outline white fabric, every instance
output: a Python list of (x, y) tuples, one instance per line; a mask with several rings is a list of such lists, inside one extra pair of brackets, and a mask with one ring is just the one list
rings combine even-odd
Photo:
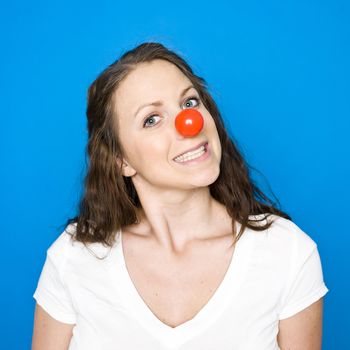
[[(105, 247), (100, 243), (90, 244), (90, 250), (86, 249), (82, 243), (72, 241), (66, 230), (74, 231), (76, 225), (71, 223), (47, 250), (47, 256), (33, 297), (53, 318), (65, 323), (75, 324), (69, 350), (107, 350), (126, 349), (159, 350), (164, 349), (197, 350), (274, 350), (279, 348), (276, 340), (279, 320), (292, 316), (321, 298), (329, 291), (324, 283), (321, 262), (316, 243), (293, 222), (274, 215), (269, 218), (275, 220), (270, 228), (263, 231), (245, 230), (235, 249), (231, 263), (222, 282), (213, 296), (194, 318), (175, 328), (169, 327), (158, 319), (146, 305), (134, 286), (126, 268), (120, 234), (113, 248)], [(106, 257), (100, 260), (94, 256)]]

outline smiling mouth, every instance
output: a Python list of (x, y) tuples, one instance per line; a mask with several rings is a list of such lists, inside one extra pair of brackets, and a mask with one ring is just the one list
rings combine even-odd
[(186, 156), (194, 153), (199, 151), (203, 145), (206, 149), (207, 147), (208, 142), (206, 141), (205, 141), (196, 146), (180, 154), (174, 158), (172, 159), (174, 160), (179, 157), (181, 157), (186, 155)]
[(176, 162), (180, 162), (180, 163), (192, 160), (197, 159), (201, 157), (207, 152), (208, 148), (208, 142), (204, 142), (196, 148), (192, 150), (181, 154), (173, 159)]

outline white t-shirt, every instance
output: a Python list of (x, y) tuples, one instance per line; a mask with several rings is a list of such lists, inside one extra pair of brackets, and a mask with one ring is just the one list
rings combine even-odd
[[(166, 325), (155, 316), (138, 293), (126, 269), (120, 234), (113, 248), (104, 247), (101, 243), (90, 244), (90, 252), (79, 242), (73, 242), (66, 230), (74, 231), (75, 224), (69, 225), (47, 250), (46, 260), (33, 297), (52, 317), (64, 323), (75, 324), (69, 350), (109, 350), (126, 349), (159, 350), (167, 349), (190, 350), (274, 350), (279, 348), (276, 340), (279, 320), (292, 316), (318, 300), (329, 291), (324, 283), (320, 258), (316, 243), (293, 222), (278, 216), (273, 215), (268, 218), (276, 220), (269, 229), (262, 231), (246, 229), (237, 244), (229, 267), (222, 282), (209, 301), (194, 318), (174, 328)], [(101, 257), (108, 256), (104, 259), (97, 259), (94, 254)]]

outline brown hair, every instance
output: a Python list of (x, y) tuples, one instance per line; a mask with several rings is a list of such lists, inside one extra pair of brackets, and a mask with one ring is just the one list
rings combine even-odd
[[(208, 92), (205, 80), (195, 74), (187, 63), (179, 55), (160, 44), (155, 42), (146, 42), (123, 54), (120, 58), (103, 70), (88, 89), (87, 118), (88, 136), (87, 151), (89, 162), (84, 182), (84, 191), (79, 204), (79, 212), (77, 216), (66, 221), (66, 226), (72, 223), (76, 224), (74, 236), (76, 240), (85, 243), (100, 242), (111, 247), (115, 241), (115, 233), (125, 226), (139, 222), (135, 211), (142, 206), (130, 177), (123, 177), (121, 170), (122, 165), (118, 166), (116, 159), (123, 159), (124, 153), (116, 132), (116, 119), (113, 110), (115, 92), (122, 80), (141, 63), (159, 59), (165, 60), (177, 66), (187, 78), (191, 81), (198, 92), (202, 102), (213, 118), (217, 128), (222, 148), (222, 154), (219, 177), (209, 187), (211, 196), (224, 205), (232, 219), (232, 233), (236, 236), (234, 221), (240, 222), (241, 226), (235, 242), (240, 238), (246, 226), (258, 232), (267, 229), (273, 222), (259, 223), (272, 214), (291, 220), (290, 216), (277, 208), (273, 202), (255, 185), (249, 174), (249, 166), (243, 158), (234, 142), (227, 133), (222, 118), (215, 102)], [(261, 219), (249, 217), (252, 215), (259, 215)]]

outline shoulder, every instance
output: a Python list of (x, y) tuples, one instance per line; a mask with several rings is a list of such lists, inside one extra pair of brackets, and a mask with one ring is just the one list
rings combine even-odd
[[(271, 222), (270, 227), (262, 231), (255, 231), (250, 229), (250, 235), (254, 237), (254, 243), (256, 256), (261, 256), (261, 259), (269, 260), (282, 268), (296, 268), (301, 267), (304, 263), (317, 249), (317, 245), (313, 238), (300, 227), (292, 221), (274, 214), (267, 217), (261, 223)], [(260, 215), (264, 218), (263, 214)]]
[(317, 247), (317, 243), (311, 236), (311, 232), (305, 232), (302, 228), (292, 221), (282, 217), (274, 215), (275, 218), (268, 233), (272, 236), (279, 242), (285, 246), (286, 245), (295, 250), (301, 256), (310, 254)]
[(255, 269), (259, 275), (264, 275), (278, 290), (283, 291), (284, 297), (293, 290), (307, 289), (312, 290), (312, 284), (317, 287), (321, 286), (322, 274), (320, 259), (316, 243), (312, 237), (296, 224), (292, 221), (276, 215), (271, 215), (266, 220), (272, 223), (270, 227), (262, 231), (249, 230), (249, 234), (254, 237), (253, 242), (254, 249), (252, 269)]
[(316, 247), (317, 245), (313, 238), (300, 227), (292, 221), (277, 215), (273, 214), (267, 217), (262, 223), (266, 223), (266, 221), (271, 222), (271, 226), (267, 229), (263, 231), (256, 231), (256, 235), (260, 235), (263, 239), (276, 246), (276, 248), (289, 248), (289, 249), (293, 247), (299, 250), (303, 250), (309, 251)]
[(76, 225), (77, 224), (69, 224), (64, 230), (64, 231), (60, 233), (47, 249), (47, 257), (48, 261), (54, 265), (58, 270), (62, 270), (70, 254), (71, 247), (76, 247), (76, 243), (74, 242), (73, 237)]
[(47, 249), (47, 255), (56, 265), (63, 266), (69, 261), (70, 265), (93, 262), (99, 259), (106, 257), (111, 252), (111, 247), (107, 247), (100, 243), (85, 243), (76, 240), (75, 236), (77, 224), (75, 223), (71, 223), (65, 228)]
[(48, 255), (49, 255), (53, 257), (61, 256), (63, 252), (66, 252), (71, 246), (75, 246), (77, 244), (75, 243), (73, 237), (75, 232), (76, 226), (75, 222), (74, 224), (69, 224), (59, 235), (53, 242), (49, 247), (47, 250)]

